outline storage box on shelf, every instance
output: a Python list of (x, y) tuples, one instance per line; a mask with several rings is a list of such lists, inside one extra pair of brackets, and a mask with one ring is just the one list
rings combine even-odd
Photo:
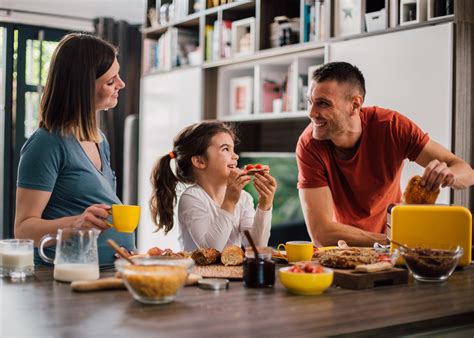
[(366, 1), (365, 15), (365, 21), (366, 31), (370, 32), (387, 29), (389, 22), (389, 0), (372, 0), (370, 1)]

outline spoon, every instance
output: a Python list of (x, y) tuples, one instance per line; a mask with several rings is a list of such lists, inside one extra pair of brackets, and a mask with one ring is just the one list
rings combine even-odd
[(257, 248), (251, 236), (249, 231), (247, 230), (245, 230), (244, 233), (252, 248), (255, 253), (255, 258), (258, 259), (260, 258), (259, 255)]
[(136, 266), (136, 262), (135, 262), (131, 259), (123, 252), (122, 248), (117, 245), (116, 242), (111, 239), (108, 239), (107, 242), (119, 255), (131, 264)]
[(400, 247), (402, 247), (407, 250), (412, 251), (413, 251), (415, 250), (405, 245), (393, 240), (390, 240), (390, 242)]

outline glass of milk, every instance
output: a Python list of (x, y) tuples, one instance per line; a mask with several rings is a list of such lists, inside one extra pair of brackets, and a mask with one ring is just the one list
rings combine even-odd
[(27, 239), (6, 239), (4, 240), (0, 240), (0, 277), (6, 277), (10, 276), (14, 278), (22, 278), (33, 275), (34, 271), (33, 253), (34, 249), (34, 241)]

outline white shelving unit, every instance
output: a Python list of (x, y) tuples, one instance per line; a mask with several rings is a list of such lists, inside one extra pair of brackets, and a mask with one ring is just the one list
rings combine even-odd
[[(368, 104), (384, 105), (388, 108), (398, 108), (378, 99), (389, 96), (396, 102), (412, 102), (418, 100), (427, 100), (425, 85), (412, 87), (412, 83), (419, 83), (420, 77), (435, 89), (437, 99), (450, 100), (452, 94), (446, 86), (436, 84), (445, 83), (448, 87), (452, 85), (453, 78), (445, 75), (453, 60), (440, 60), (428, 70), (425, 61), (437, 47), (452, 53), (453, 46), (441, 39), (446, 35), (426, 34), (431, 28), (451, 25), (452, 16), (433, 18), (433, 0), (385, 0), (390, 29), (344, 36), (333, 36), (331, 16), (334, 0), (327, 0), (328, 5), (325, 10), (329, 14), (325, 23), (327, 37), (325, 41), (302, 42), (277, 48), (269, 48), (269, 27), (275, 16), (286, 14), (290, 17), (303, 16), (305, 0), (257, 0), (235, 2), (203, 10), (161, 27), (144, 27), (143, 34), (146, 39), (157, 39), (171, 27), (190, 27), (197, 30), (204, 61), (205, 41), (205, 27), (217, 21), (228, 20), (233, 21), (255, 17), (255, 53), (231, 58), (205, 61), (201, 65), (163, 72), (148, 72), (143, 77), (145, 90), (142, 94), (142, 116), (144, 121), (158, 120), (164, 123), (172, 122), (173, 128), (166, 131), (166, 140), (153, 130), (152, 124), (142, 123), (140, 132), (142, 136), (141, 158), (155, 157), (168, 149), (173, 135), (181, 128), (200, 119), (217, 119), (238, 125), (242, 142), (239, 146), (241, 151), (263, 152), (272, 151), (294, 152), (298, 134), (309, 124), (306, 110), (303, 103), (309, 81), (310, 72), (315, 66), (337, 60), (352, 62), (363, 69), (369, 90)], [(230, 115), (230, 86), (231, 78), (253, 77), (252, 111), (248, 114)], [(265, 79), (280, 82), (286, 78), (294, 84), (288, 91), (292, 101), (287, 108), (275, 114), (265, 99), (263, 87)], [(150, 235), (149, 215), (143, 215), (142, 220), (147, 223), (146, 234), (139, 234), (139, 249), (158, 245), (173, 248), (162, 234)], [(150, 166), (152, 159), (147, 159), (140, 171), (140, 196), (148, 197)], [(407, 21), (405, 6), (415, 6), (415, 20)], [(440, 105), (437, 109), (449, 114), (452, 108)], [(147, 0), (149, 7), (155, 5), (155, 0)], [(414, 114), (431, 114), (418, 109)], [(303, 29), (300, 29), (300, 41), (303, 41)], [(201, 8), (205, 8), (206, 1), (201, 0)], [(420, 116), (413, 115), (416, 122)], [(400, 13), (393, 13), (393, 7)], [(183, 107), (185, 100), (189, 105)], [(408, 53), (403, 47), (410, 48)], [(420, 50), (417, 46), (426, 46)], [(403, 110), (412, 108), (403, 106)], [(445, 124), (450, 125), (451, 119)]]

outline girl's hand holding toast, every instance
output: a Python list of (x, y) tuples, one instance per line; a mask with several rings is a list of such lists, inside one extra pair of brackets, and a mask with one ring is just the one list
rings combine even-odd
[(236, 203), (239, 201), (241, 192), (245, 185), (246, 185), (251, 181), (251, 177), (243, 171), (239, 169), (235, 169), (230, 172), (227, 182), (227, 186), (225, 196), (221, 208), (228, 211), (233, 214)]
[(254, 184), (253, 182), (255, 188), (259, 194), (258, 208), (265, 211), (271, 209), (273, 201), (277, 186), (276, 180), (267, 172), (257, 173), (255, 175)]

